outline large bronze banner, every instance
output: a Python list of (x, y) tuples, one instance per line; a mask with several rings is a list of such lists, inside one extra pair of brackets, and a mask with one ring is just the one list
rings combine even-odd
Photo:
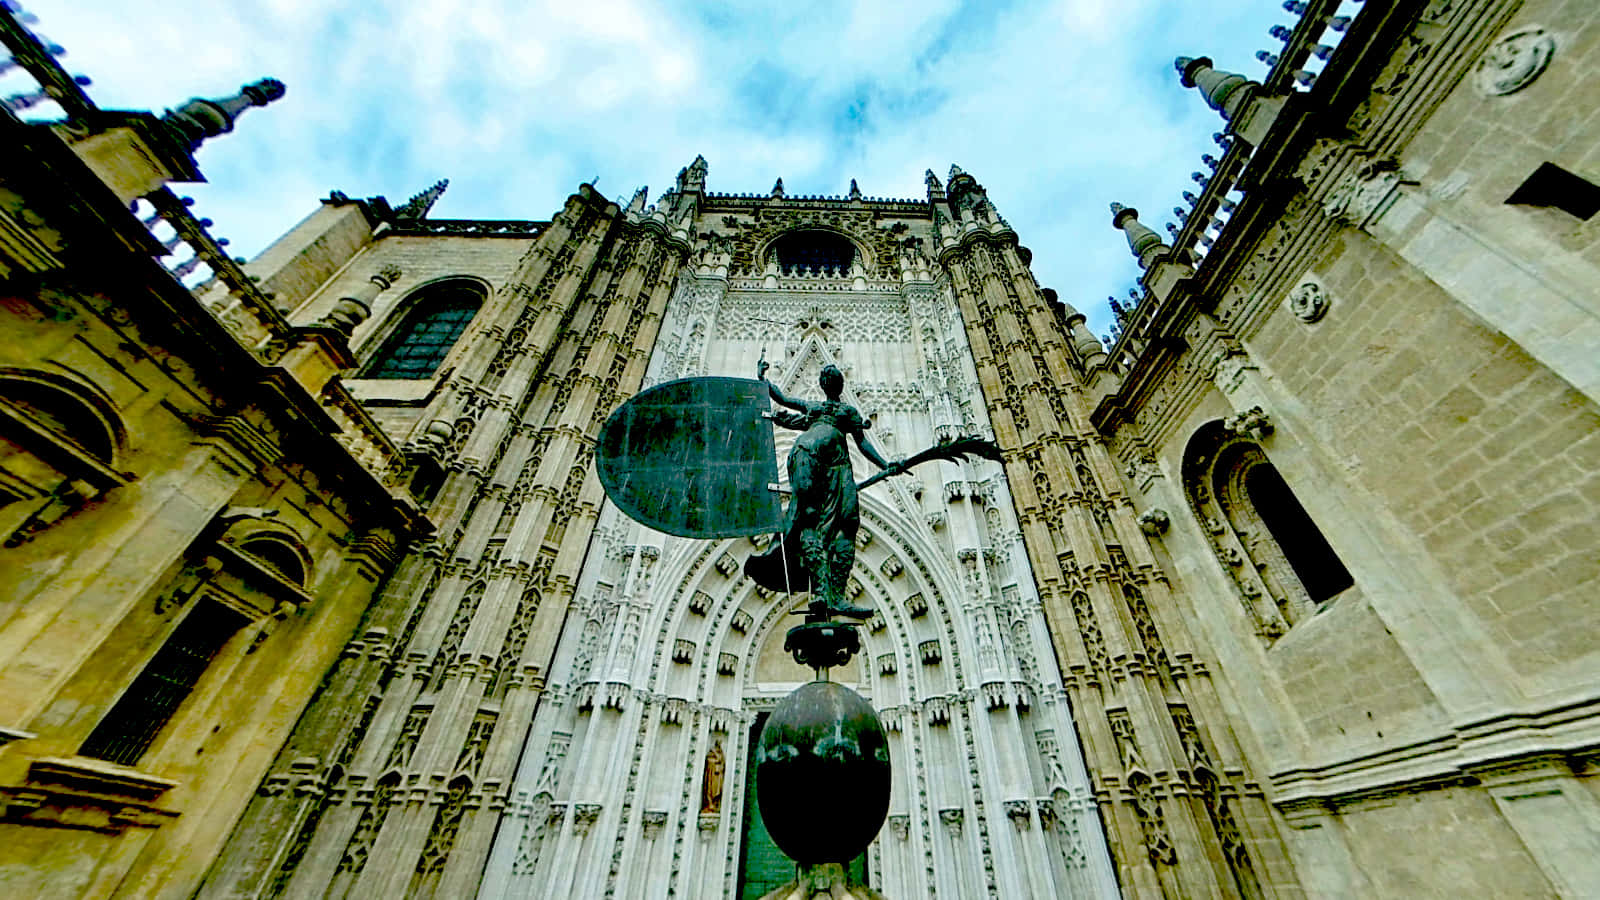
[(628, 516), (650, 527), (674, 535), (692, 538), (719, 538), (781, 532), (784, 516), (776, 486), (778, 476), (767, 384), (754, 379), (710, 376), (676, 380), (645, 390), (616, 409), (602, 427), (596, 457), (599, 476), (609, 498)]

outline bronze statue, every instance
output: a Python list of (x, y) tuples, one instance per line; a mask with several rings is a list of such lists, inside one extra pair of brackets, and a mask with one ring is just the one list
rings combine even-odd
[(721, 741), (717, 740), (708, 752), (705, 760), (703, 776), (701, 813), (720, 812), (726, 763)]
[(764, 378), (769, 365), (763, 359), (758, 366), (758, 379), (765, 383), (773, 401), (795, 412), (776, 411), (773, 418), (778, 426), (803, 431), (788, 455), (787, 466), (792, 494), (782, 537), (770, 549), (747, 560), (744, 572), (759, 584), (770, 589), (789, 591), (812, 589), (814, 596), (810, 610), (814, 616), (838, 615), (860, 619), (869, 617), (873, 610), (849, 604), (843, 597), (855, 556), (855, 540), (859, 525), (858, 488), (853, 478), (846, 436), (852, 437), (866, 458), (890, 475), (905, 469), (904, 462), (888, 462), (864, 434), (870, 425), (854, 407), (840, 400), (845, 380), (839, 368), (829, 364), (822, 371), (818, 382), (827, 399), (819, 402), (791, 398)]

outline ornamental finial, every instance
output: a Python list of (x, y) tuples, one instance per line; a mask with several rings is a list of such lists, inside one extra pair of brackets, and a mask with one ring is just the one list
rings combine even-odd
[(161, 121), (193, 150), (198, 148), (205, 139), (232, 131), (236, 118), (245, 110), (253, 106), (264, 106), (284, 96), (286, 89), (284, 83), (270, 77), (242, 87), (239, 92), (229, 97), (213, 100), (193, 98), (175, 110), (166, 112)]

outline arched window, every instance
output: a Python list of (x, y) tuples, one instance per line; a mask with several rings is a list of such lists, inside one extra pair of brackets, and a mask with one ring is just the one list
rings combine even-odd
[(1237, 584), (1262, 636), (1270, 640), (1284, 633), (1290, 626), (1354, 584), (1353, 577), (1257, 442), (1224, 430), (1218, 421), (1203, 427), (1191, 441), (1184, 462), (1184, 483), (1192, 508), (1211, 541), (1215, 553)]
[(834, 232), (817, 229), (807, 229), (788, 233), (780, 237), (775, 243), (773, 251), (783, 274), (823, 274), (842, 275), (848, 272), (855, 258), (855, 246), (849, 239)]
[(482, 305), (485, 293), (478, 284), (464, 279), (430, 284), (411, 304), (402, 321), (369, 362), (362, 376), (377, 379), (415, 379), (428, 377), (436, 371)]

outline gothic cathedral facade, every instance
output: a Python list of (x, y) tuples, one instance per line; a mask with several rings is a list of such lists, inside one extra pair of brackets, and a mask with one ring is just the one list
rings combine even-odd
[(757, 587), (741, 569), (765, 539), (691, 540), (649, 531), (607, 503), (594, 470), (595, 437), (609, 413), (638, 390), (683, 377), (753, 375), (762, 358), (786, 393), (809, 397), (831, 363), (887, 456), (902, 457), (959, 434), (993, 437), (1004, 461), (938, 462), (863, 491), (850, 602), (873, 608), (852, 666), (833, 674), (872, 702), (888, 731), (894, 776), (888, 821), (856, 870), (888, 898), (1589, 896), (1600, 879), (1600, 125), (1600, 15), (1571, 0), (1363, 3), (1308, 0), (1260, 82), (1185, 57), (1173, 77), (1219, 114), (1218, 145), (1166, 237), (1116, 203), (1109, 218), (1144, 274), (1104, 339), (1030, 271), (1031, 254), (977, 178), (953, 166), (915, 198), (749, 194), (711, 192), (708, 162), (697, 157), (652, 204), (642, 188), (625, 207), (582, 184), (547, 221), (432, 218), (443, 182), (402, 204), (335, 193), (253, 261), (237, 263), (168, 185), (198, 179), (191, 151), (284, 90), (271, 80), (161, 116), (98, 109), (9, 11), (0, 11), (0, 38), (67, 118), (45, 126), (0, 111), (0, 289), (6, 333), (0, 382), (0, 895), (221, 898), (760, 898), (793, 874), (766, 836), (751, 789), (752, 740), (775, 702), (812, 676), (782, 648), (796, 599)]

